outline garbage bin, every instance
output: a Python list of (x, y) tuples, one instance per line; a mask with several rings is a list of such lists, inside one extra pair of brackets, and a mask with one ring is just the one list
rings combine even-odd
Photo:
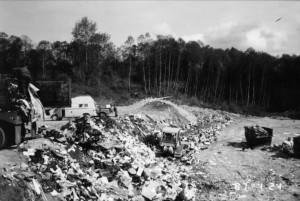
[(271, 145), (273, 134), (273, 129), (265, 127), (260, 127), (263, 128), (266, 132), (267, 130), (267, 135), (258, 135), (251, 127), (247, 126), (245, 126), (245, 135), (247, 143), (247, 145), (251, 148), (252, 148), (263, 145)]
[(296, 137), (293, 138), (294, 144), (294, 148), (293, 146), (294, 154), (295, 156), (300, 157), (300, 136)]

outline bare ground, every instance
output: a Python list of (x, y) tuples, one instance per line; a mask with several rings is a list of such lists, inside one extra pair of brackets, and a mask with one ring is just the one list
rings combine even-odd
[[(262, 126), (270, 127), (274, 129), (273, 143), (280, 143), (289, 136), (293, 136), (297, 133), (300, 133), (300, 121), (286, 120), (278, 120), (267, 118), (256, 118), (252, 119), (240, 118), (228, 127), (223, 130), (218, 141), (207, 149), (198, 153), (199, 164), (206, 172), (209, 178), (217, 184), (222, 184), (221, 189), (209, 191), (205, 198), (209, 200), (286, 200), (300, 200), (300, 159), (291, 158), (279, 152), (273, 152), (263, 151), (259, 148), (255, 149), (245, 149), (243, 152), (244, 130), (244, 125), (254, 125), (258, 124)], [(222, 191), (226, 190), (226, 194), (222, 195)], [(228, 190), (230, 195), (228, 197)]]

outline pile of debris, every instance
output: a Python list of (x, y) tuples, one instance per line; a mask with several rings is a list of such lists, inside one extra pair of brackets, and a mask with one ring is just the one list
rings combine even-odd
[(27, 180), (28, 188), (32, 190), (34, 195), (39, 195), (38, 199), (46, 200), (45, 194), (49, 193), (53, 196), (59, 197), (62, 200), (129, 200), (160, 199), (169, 197), (174, 200), (181, 192), (185, 192), (185, 197), (193, 196), (190, 185), (183, 187), (182, 183), (190, 169), (182, 165), (179, 166), (165, 158), (157, 159), (154, 152), (144, 144), (138, 140), (138, 136), (129, 129), (134, 122), (126, 124), (127, 120), (125, 117), (121, 128), (117, 122), (111, 126), (105, 126), (106, 122), (101, 123), (98, 125), (90, 119), (82, 119), (73, 124), (73, 122), (63, 127), (64, 131), (60, 133), (56, 131), (43, 131), (43, 135), (51, 140), (43, 138), (32, 140), (19, 146), (28, 160), (28, 167), (24, 167), (20, 170), (9, 171), (5, 173), (6, 178), (18, 184)]
[(205, 124), (212, 123), (216, 124), (220, 123), (218, 124), (223, 124), (227, 125), (231, 123), (232, 121), (232, 117), (228, 115), (220, 115), (212, 114), (208, 115), (200, 114), (198, 115), (197, 116), (198, 124)]
[(8, 79), (8, 83), (7, 87), (8, 93), (9, 104), (8, 110), (18, 111), (20, 114), (23, 122), (29, 122), (32, 120), (29, 118), (37, 118), (42, 119), (44, 114), (43, 113), (43, 107), (40, 101), (37, 96), (37, 92), (38, 90), (35, 86), (30, 83), (31, 79), (30, 73), (27, 67), (18, 68), (14, 69), (12, 75)]
[(269, 146), (265, 146), (260, 149), (262, 150), (266, 150), (272, 152), (281, 152), (289, 156), (300, 157), (300, 153), (299, 149), (300, 145), (300, 138), (299, 136), (297, 137), (293, 137), (295, 138), (289, 137), (280, 144), (273, 144)]
[[(221, 120), (212, 127), (199, 130), (199, 127), (188, 125), (189, 131), (185, 133), (182, 140), (192, 142), (191, 151), (179, 160), (169, 157), (156, 157), (155, 148), (146, 145), (143, 141), (144, 137), (160, 132), (159, 127), (159, 122), (147, 121), (139, 115), (126, 115), (115, 120), (109, 119), (93, 119), (88, 115), (62, 126), (61, 130), (49, 130), (45, 125), (40, 131), (41, 138), (25, 142), (18, 147), (28, 159), (27, 164), (6, 171), (4, 175), (13, 185), (26, 184), (31, 196), (36, 197), (32, 200), (49, 200), (49, 195), (64, 200), (162, 200), (166, 199), (173, 200), (194, 200), (196, 191), (195, 183), (189, 177), (192, 167), (195, 151), (207, 148), (212, 141), (216, 140), (219, 130), (233, 119)], [(218, 117), (211, 117), (209, 121), (214, 121)]]
[(266, 130), (262, 127), (258, 125), (254, 126), (247, 126), (246, 128), (250, 131), (251, 131), (252, 134), (258, 136), (268, 136), (269, 134), (267, 130)]
[(209, 145), (215, 141), (217, 141), (219, 135), (221, 130), (228, 125), (233, 122), (233, 118), (232, 117), (228, 115), (224, 116), (220, 115), (207, 115), (209, 116), (202, 115), (198, 115), (197, 118), (198, 122), (197, 126), (193, 126), (187, 125), (186, 127), (187, 131), (185, 136), (183, 139), (185, 142), (187, 138), (189, 142), (193, 142), (195, 145), (195, 149), (198, 150), (202, 150), (208, 148)]

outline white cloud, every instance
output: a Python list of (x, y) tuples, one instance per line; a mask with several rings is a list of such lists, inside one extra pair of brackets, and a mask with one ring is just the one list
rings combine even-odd
[(270, 27), (259, 24), (250, 23), (246, 24), (240, 24), (235, 22), (229, 21), (231, 22), (225, 22), (219, 25), (210, 27), (202, 32), (204, 33), (199, 33), (191, 35), (183, 36), (182, 38), (187, 41), (192, 40), (201, 40), (205, 45), (209, 45), (216, 48), (222, 48), (224, 49), (234, 47), (243, 51), (250, 47), (251, 47), (258, 51), (264, 51), (274, 55), (276, 55), (281, 52), (287, 52), (292, 51), (287, 48), (292, 46), (287, 38), (288, 38), (288, 34), (286, 30), (276, 30), (269, 26)]
[(235, 28), (238, 24), (236, 22), (228, 21), (230, 22), (225, 22), (219, 25), (211, 27), (206, 30), (206, 34), (209, 35), (211, 36), (209, 37), (220, 37), (220, 34), (225, 35), (231, 34), (230, 33), (230, 31)]
[(186, 42), (191, 41), (198, 41), (199, 40), (203, 42), (204, 40), (204, 34), (203, 34), (199, 33), (201, 34), (196, 34), (183, 36), (182, 35), (182, 39), (186, 41)]
[(258, 28), (250, 31), (246, 34), (247, 41), (246, 45), (249, 47), (253, 47), (255, 49), (259, 51), (263, 51), (268, 52), (271, 54), (275, 55), (281, 52), (287, 51), (289, 51), (284, 49), (291, 45), (287, 45), (288, 40), (287, 39), (287, 35), (288, 34), (283, 31), (273, 30), (267, 27), (262, 27), (262, 26)]
[(172, 30), (170, 25), (166, 23), (161, 23), (163, 24), (156, 25), (154, 28), (154, 34), (169, 35), (173, 34), (172, 33)]
[(252, 30), (247, 33), (246, 35), (247, 43), (249, 47), (252, 47), (257, 50), (265, 50), (267, 47), (267, 38), (262, 37), (261, 35), (261, 31), (258, 29), (254, 30)]
[(204, 43), (208, 45), (210, 45), (217, 48), (229, 48), (234, 47), (240, 49), (244, 49), (245, 45), (246, 37), (246, 33), (251, 30), (252, 30), (258, 26), (254, 24), (239, 24), (235, 22), (225, 22), (221, 24), (220, 25), (208, 28), (204, 33)]

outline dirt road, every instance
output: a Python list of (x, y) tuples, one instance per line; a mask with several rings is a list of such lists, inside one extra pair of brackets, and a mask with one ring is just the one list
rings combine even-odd
[(276, 120), (268, 118), (262, 118), (248, 119), (242, 118), (237, 120), (228, 127), (223, 130), (218, 141), (207, 149), (198, 153), (197, 158), (200, 160), (198, 166), (205, 170), (208, 175), (209, 179), (213, 181), (215, 188), (207, 191), (205, 198), (211, 200), (262, 200), (300, 200), (300, 160), (288, 157), (277, 152), (273, 152), (263, 151), (259, 149), (245, 149), (243, 152), (244, 130), (244, 125), (254, 125), (258, 124), (262, 126), (270, 127), (274, 129), (273, 143), (280, 143), (289, 136), (295, 136), (294, 132), (300, 134), (300, 121), (286, 120)]

